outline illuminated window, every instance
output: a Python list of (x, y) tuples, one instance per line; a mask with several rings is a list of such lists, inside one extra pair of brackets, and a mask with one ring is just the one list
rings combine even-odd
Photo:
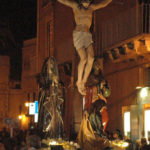
[(130, 112), (125, 112), (124, 115), (124, 135), (128, 137), (130, 137)]
[(145, 87), (141, 89), (140, 94), (141, 98), (144, 98), (148, 96), (148, 89), (149, 88)]
[(150, 109), (146, 109), (148, 110), (145, 110), (145, 136), (147, 139), (150, 135)]

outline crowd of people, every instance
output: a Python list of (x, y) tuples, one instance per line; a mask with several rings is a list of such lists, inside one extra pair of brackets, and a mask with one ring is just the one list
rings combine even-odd
[(106, 131), (106, 134), (108, 138), (110, 141), (115, 141), (113, 140), (118, 141), (122, 140), (126, 142), (127, 142), (129, 146), (125, 149), (127, 150), (150, 150), (150, 138), (149, 136), (148, 140), (144, 137), (143, 137), (140, 139), (139, 139), (134, 143), (129, 137), (125, 136), (122, 135), (120, 130), (116, 129), (115, 131), (111, 133), (111, 132)]
[[(41, 147), (41, 138), (40, 138), (38, 130), (35, 128), (27, 130), (22, 131), (24, 130), (15, 129), (13, 132), (13, 136), (11, 138), (9, 130), (5, 128), (2, 128), (4, 129), (0, 131), (0, 150), (39, 150)], [(123, 140), (129, 143), (129, 145), (126, 150), (150, 150), (150, 137), (148, 138), (148, 142), (146, 138), (142, 138), (136, 141), (136, 143), (133, 143), (129, 138), (125, 136), (123, 137), (120, 130), (117, 129), (113, 132), (106, 131), (105, 133), (107, 138), (111, 141), (118, 141)]]
[(36, 129), (24, 130), (25, 131), (17, 129), (16, 128), (13, 132), (13, 136), (11, 138), (10, 133), (6, 128), (2, 128), (4, 129), (0, 132), (0, 150), (36, 150), (40, 148), (41, 146), (41, 140), (39, 136), (38, 135), (38, 131)]
[(141, 139), (136, 141), (136, 149), (134, 150), (150, 150), (150, 136), (148, 139), (148, 142), (146, 138), (141, 138)]

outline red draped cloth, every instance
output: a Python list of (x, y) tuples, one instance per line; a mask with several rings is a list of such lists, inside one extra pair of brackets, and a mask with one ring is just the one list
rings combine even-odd
[(89, 107), (90, 107), (92, 103), (93, 89), (89, 87), (88, 86), (86, 90), (85, 103), (85, 107), (84, 107), (86, 111)]
[(105, 106), (104, 108), (101, 112), (102, 117), (103, 127), (104, 131), (105, 131), (108, 121), (108, 115), (107, 108)]

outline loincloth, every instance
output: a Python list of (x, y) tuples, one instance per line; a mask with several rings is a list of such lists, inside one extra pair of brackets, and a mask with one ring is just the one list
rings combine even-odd
[(92, 42), (93, 44), (92, 35), (90, 32), (77, 31), (74, 31), (73, 33), (73, 37), (74, 47), (77, 49), (84, 48), (88, 48), (88, 47)]

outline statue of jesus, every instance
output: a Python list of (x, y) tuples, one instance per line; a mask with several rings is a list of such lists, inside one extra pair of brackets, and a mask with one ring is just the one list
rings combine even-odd
[(96, 10), (107, 6), (112, 0), (103, 0), (99, 3), (98, 4), (94, 4), (93, 5), (92, 0), (79, 0), (79, 3), (75, 2), (77, 1), (67, 0), (57, 0), (61, 3), (72, 8), (73, 10), (76, 26), (73, 32), (73, 39), (74, 45), (79, 56), (80, 57), (80, 61), (78, 65), (78, 78), (76, 84), (79, 92), (83, 95), (87, 94), (86, 93), (85, 84), (91, 71), (94, 59), (94, 52), (92, 44), (93, 43), (92, 36), (91, 32), (89, 30), (91, 26), (92, 20), (92, 12)]

